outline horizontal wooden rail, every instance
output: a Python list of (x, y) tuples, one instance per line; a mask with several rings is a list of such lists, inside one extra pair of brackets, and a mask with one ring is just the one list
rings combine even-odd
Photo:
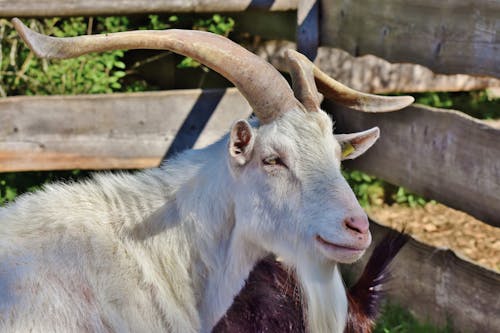
[[(495, 87), (500, 87), (500, 79), (459, 74), (450, 75), (434, 73), (426, 67), (420, 65), (407, 63), (390, 63), (383, 59), (372, 55), (354, 57), (341, 49), (323, 46), (318, 48), (314, 63), (330, 76), (351, 87), (358, 90), (375, 93), (416, 92), (441, 91), (463, 91), (478, 90)], [(286, 64), (284, 60), (284, 53), (286, 49), (295, 49), (297, 44), (287, 41), (270, 40), (259, 44), (250, 50), (264, 58), (282, 71), (286, 71)]]
[[(496, 332), (500, 326), (500, 317), (498, 313), (500, 306), (500, 299), (497, 294), (500, 289), (500, 274), (494, 272), (465, 261), (456, 256), (451, 250), (434, 248), (411, 238), (395, 259), (391, 266), (393, 279), (387, 287), (389, 291), (389, 298), (408, 309), (420, 319), (442, 325), (450, 321), (454, 332)], [(389, 229), (378, 224), (372, 222), (370, 227), (374, 240), (375, 245)], [(365, 255), (361, 261), (352, 266), (344, 266), (342, 271), (350, 271), (350, 276), (360, 272), (369, 255)]]
[(169, 12), (173, 13), (192, 12), (200, 13), (203, 12), (238, 12), (250, 9), (259, 9), (275, 11), (297, 10), (297, 0), (133, 0), (107, 0), (103, 1), (97, 0), (41, 0), (37, 1), (27, 0), (20, 0), (16, 1), (6, 0), (0, 0), (0, 15), (3, 17), (36, 17), (69, 16), (119, 15)]
[[(224, 90), (198, 90), (83, 96), (16, 97), (0, 99), (0, 171), (71, 169), (143, 168), (157, 166), (165, 154), (213, 142), (227, 131), (234, 120), (247, 117), (252, 111), (246, 101), (234, 88)], [(333, 111), (338, 132), (354, 132), (378, 125), (383, 132), (380, 141), (364, 156), (345, 165), (357, 168), (466, 212), (494, 226), (500, 226), (500, 145), (500, 130), (457, 112), (416, 106), (398, 112), (382, 114), (368, 114), (349, 110), (328, 102), (324, 105), (328, 111)]]
[(343, 49), (354, 55), (374, 54), (392, 62), (408, 62), (421, 64), (439, 73), (458, 73), (484, 75), (500, 77), (500, 39), (498, 35), (498, 19), (500, 15), (500, 2), (488, 0), (467, 1), (463, 0), (443, 1), (426, 0), (412, 1), (390, 0), (365, 0), (359, 1), (347, 0), (345, 1), (322, 1), (321, 39), (322, 45), (335, 47)]
[(27, 97), (13, 97), (0, 99), (0, 171), (75, 169), (143, 168), (157, 166), (167, 151), (171, 153), (187, 148), (204, 146), (215, 141), (228, 131), (233, 121), (250, 116), (251, 108), (235, 88), (226, 90), (194, 90), (102, 95)]
[(381, 137), (374, 147), (361, 157), (346, 164), (346, 166), (359, 169), (382, 178), (394, 184), (404, 186), (417, 193), (436, 200), (449, 206), (469, 213), (477, 218), (494, 226), (500, 227), (500, 130), (457, 111), (439, 109), (416, 105), (397, 112), (379, 114), (361, 113), (327, 102), (326, 109), (333, 112), (338, 132), (352, 132), (366, 129), (378, 125), (381, 130)]

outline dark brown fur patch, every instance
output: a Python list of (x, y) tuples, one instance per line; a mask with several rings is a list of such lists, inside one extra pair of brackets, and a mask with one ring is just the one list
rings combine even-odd
[[(244, 287), (226, 314), (212, 330), (217, 333), (243, 333), (266, 332), (280, 333), (297, 332), (305, 332), (305, 325), (298, 283), (293, 272), (287, 272), (280, 263), (270, 257), (260, 262), (251, 273)], [(383, 286), (390, 278), (388, 267), (390, 263), (409, 238), (402, 233), (396, 232), (390, 232), (375, 248), (360, 278), (347, 292), (348, 302), (348, 315), (345, 333), (368, 333), (372, 332), (383, 294)]]

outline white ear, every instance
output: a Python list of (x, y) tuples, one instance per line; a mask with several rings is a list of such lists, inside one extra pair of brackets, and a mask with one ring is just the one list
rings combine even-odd
[(243, 165), (247, 163), (251, 158), (251, 156), (255, 139), (255, 135), (249, 123), (245, 120), (238, 120), (233, 126), (230, 134), (229, 153), (237, 165)]
[(342, 151), (342, 160), (349, 159), (353, 159), (361, 155), (367, 150), (376, 142), (380, 135), (380, 131), (378, 127), (374, 127), (366, 131), (348, 134), (340, 134), (335, 136), (341, 147)]

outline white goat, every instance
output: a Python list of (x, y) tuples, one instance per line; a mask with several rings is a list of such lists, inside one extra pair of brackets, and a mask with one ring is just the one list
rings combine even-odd
[(209, 332), (229, 307), (255, 263), (270, 253), (280, 256), (287, 265), (296, 268), (307, 304), (307, 323), (310, 332), (343, 332), (347, 307), (345, 291), (335, 263), (352, 263), (361, 256), (371, 241), (367, 218), (340, 172), (341, 146), (349, 147), (347, 159), (358, 156), (374, 143), (379, 134), (378, 128), (355, 134), (333, 136), (331, 119), (319, 107), (319, 99), (314, 80), (315, 76), (322, 92), (352, 106), (372, 111), (402, 108), (413, 101), (407, 97), (388, 98), (357, 93), (327, 77), (300, 54), (290, 50), (287, 55), (294, 84), (295, 94), (281, 75), (270, 65), (229, 40), (209, 33), (177, 30), (132, 32), (58, 39), (37, 34), (13, 19), (17, 29), (38, 56), (64, 58), (107, 49), (128, 48), (168, 49), (194, 58), (224, 75), (236, 85), (252, 106), (259, 120), (251, 124), (244, 120), (236, 121), (228, 135), (206, 149), (183, 152), (159, 168), (131, 174), (97, 175), (83, 183), (51, 185), (34, 194), (25, 195), (0, 210), (0, 332)]

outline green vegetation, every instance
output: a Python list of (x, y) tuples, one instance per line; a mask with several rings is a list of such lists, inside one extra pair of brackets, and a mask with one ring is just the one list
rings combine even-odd
[[(36, 58), (20, 39), (9, 21), (1, 18), (0, 22), (2, 41), (2, 48), (0, 66), (0, 91), (3, 96), (18, 95), (84, 94), (97, 93), (109, 93), (121, 89), (120, 79), (125, 76), (125, 64), (122, 60), (124, 55), (124, 51), (113, 51), (100, 54), (91, 54), (68, 60), (45, 60)], [(127, 25), (127, 18), (97, 18), (94, 25), (94, 20), (78, 17), (65, 19), (55, 18), (38, 20), (30, 20), (26, 23), (32, 28), (48, 34), (60, 37), (65, 36), (75, 36), (94, 31), (100, 32), (115, 32), (125, 29)]]
[(496, 119), (500, 118), (500, 99), (496, 98), (496, 99), (489, 97), (486, 91), (482, 90), (483, 91), (459, 92), (430, 92), (417, 94), (413, 94), (417, 103), (439, 108), (452, 109), (459, 110), (479, 119)]
[(383, 307), (381, 316), (377, 321), (374, 333), (452, 333), (453, 331), (449, 324), (444, 327), (435, 327), (435, 326), (417, 321), (409, 311), (397, 305), (388, 303)]
[[(20, 39), (10, 22), (5, 19), (0, 19), (0, 97), (19, 95), (88, 94), (108, 93), (124, 91), (139, 91), (155, 89), (154, 85), (134, 76), (137, 68), (157, 58), (157, 56), (133, 64), (127, 68), (127, 61), (126, 52), (120, 50), (86, 55), (74, 59), (58, 60), (45, 60), (36, 58)], [(185, 28), (209, 31), (226, 36), (234, 29), (235, 21), (231, 18), (215, 14), (210, 16), (176, 15), (169, 16), (149, 15), (145, 17), (107, 17), (87, 18), (81, 17), (65, 18), (33, 19), (24, 21), (31, 28), (46, 34), (58, 37), (108, 33), (138, 29), (150, 29), (155, 30), (171, 28)], [(179, 68), (200, 67), (199, 63), (189, 58), (185, 58), (179, 64)], [(167, 51), (157, 51), (157, 53), (171, 54)]]
[[(192, 28), (196, 30), (208, 31), (214, 33), (228, 37), (229, 34), (234, 28), (235, 21), (229, 17), (224, 17), (218, 14), (214, 14), (212, 17), (204, 19), (202, 18), (195, 21)], [(200, 63), (191, 58), (185, 57), (178, 65), (179, 68), (194, 68), (199, 67), (202, 65)], [(204, 70), (208, 71), (207, 67), (202, 66)]]
[(356, 195), (360, 203), (363, 207), (378, 206), (385, 203), (390, 204), (395, 203), (407, 205), (411, 207), (422, 206), (429, 202), (428, 200), (420, 196), (410, 192), (402, 187), (395, 186), (378, 178), (369, 175), (357, 170), (343, 170), (343, 174)]
[(388, 184), (382, 180), (357, 170), (347, 171), (349, 170), (343, 170), (343, 174), (346, 179), (356, 195), (361, 205), (365, 207), (373, 205), (377, 206), (382, 204), (386, 201)]

